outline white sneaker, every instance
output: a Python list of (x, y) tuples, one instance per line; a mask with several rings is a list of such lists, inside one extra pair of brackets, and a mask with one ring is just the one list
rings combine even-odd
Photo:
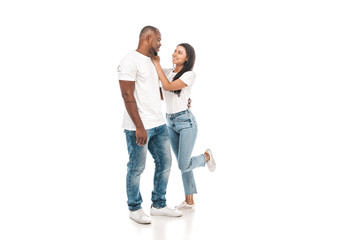
[(133, 220), (138, 223), (143, 224), (150, 224), (151, 222), (151, 218), (147, 215), (144, 213), (142, 209), (141, 209), (134, 211), (130, 211), (129, 218)]
[(195, 204), (191, 205), (187, 204), (185, 201), (183, 202), (177, 206), (175, 208), (180, 211), (195, 211)]
[(215, 171), (216, 167), (216, 164), (214, 158), (210, 149), (206, 149), (205, 153), (206, 151), (209, 154), (210, 158), (210, 160), (206, 162), (207, 165), (209, 170), (212, 172)]
[(161, 208), (159, 209), (152, 206), (150, 211), (150, 215), (155, 216), (161, 216), (174, 217), (178, 217), (182, 216), (182, 212), (176, 209), (173, 209), (166, 206), (167, 207)]

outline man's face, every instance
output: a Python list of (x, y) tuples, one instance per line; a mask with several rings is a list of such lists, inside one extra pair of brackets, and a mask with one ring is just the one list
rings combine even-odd
[(156, 33), (152, 33), (151, 43), (150, 52), (151, 54), (156, 55), (158, 54), (156, 53), (160, 50), (161, 44), (161, 33), (158, 31), (154, 32)]

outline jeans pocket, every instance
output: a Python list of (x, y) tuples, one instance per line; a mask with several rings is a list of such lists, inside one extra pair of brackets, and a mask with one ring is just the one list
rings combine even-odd
[(187, 119), (183, 121), (176, 121), (175, 126), (176, 130), (179, 131), (184, 130), (182, 129), (192, 128), (193, 124), (193, 123), (191, 119)]
[(191, 120), (188, 115), (189, 114), (183, 114), (179, 116), (174, 119), (175, 121), (180, 122), (190, 122)]

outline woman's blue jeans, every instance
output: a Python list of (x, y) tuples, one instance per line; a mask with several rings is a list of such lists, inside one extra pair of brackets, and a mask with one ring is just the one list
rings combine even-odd
[(155, 163), (155, 170), (153, 182), (154, 186), (152, 193), (152, 205), (157, 208), (162, 208), (166, 206), (166, 200), (165, 196), (171, 167), (171, 154), (169, 136), (165, 123), (164, 125), (147, 130), (148, 140), (146, 146), (139, 146), (136, 142), (136, 131), (125, 130), (127, 145), (129, 156), (129, 161), (127, 165), (127, 175), (126, 182), (128, 201), (128, 206), (130, 211), (135, 211), (141, 208), (142, 199), (139, 188), (140, 184), (140, 177), (145, 168), (147, 149), (151, 153)]
[(185, 195), (189, 195), (193, 194), (198, 192), (197, 191), (194, 177), (192, 169), (205, 166), (205, 157), (203, 154), (196, 156), (191, 157), (192, 152), (194, 147), (197, 135), (197, 123), (195, 118), (190, 109), (174, 114), (166, 114), (167, 120), (171, 146), (174, 153), (176, 157), (178, 162), (178, 166), (182, 173), (182, 178), (184, 187)]

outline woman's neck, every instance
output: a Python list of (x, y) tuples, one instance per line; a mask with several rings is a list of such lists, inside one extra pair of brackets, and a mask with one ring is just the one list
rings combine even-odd
[(175, 69), (172, 71), (176, 73), (180, 72), (183, 67), (183, 65), (175, 65)]

